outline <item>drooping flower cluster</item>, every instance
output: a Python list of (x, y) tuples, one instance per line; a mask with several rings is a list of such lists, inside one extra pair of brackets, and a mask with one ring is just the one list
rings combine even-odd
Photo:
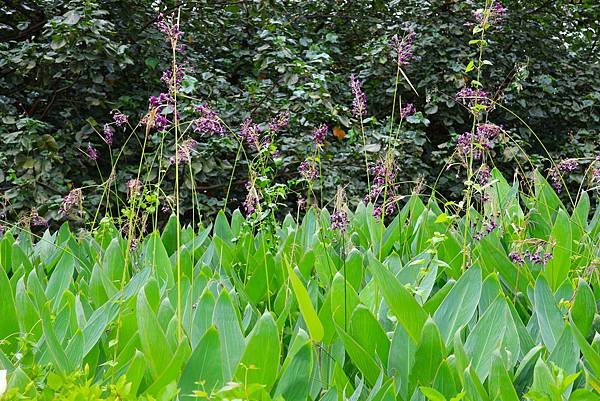
[(302, 162), (301, 162), (299, 166), (298, 170), (303, 178), (309, 181), (313, 181), (314, 180), (319, 176), (319, 172), (316, 167), (316, 163), (312, 160), (306, 160)]
[(549, 177), (551, 184), (556, 191), (560, 193), (563, 189), (562, 180), (562, 175), (570, 173), (576, 170), (579, 166), (578, 160), (572, 159), (566, 159), (561, 161), (554, 167), (549, 170)]
[(397, 34), (392, 37), (390, 41), (390, 46), (394, 51), (397, 61), (398, 65), (407, 65), (413, 57), (413, 43), (416, 36), (415, 31), (411, 31), (406, 35), (401, 40)]
[[(379, 159), (370, 169), (373, 176), (372, 186), (369, 192), (364, 199), (364, 203), (372, 203), (375, 205), (373, 213), (375, 217), (388, 216), (393, 214), (396, 210), (395, 205), (399, 198), (397, 194), (397, 186), (395, 180), (398, 172), (398, 168), (394, 162), (390, 160)], [(376, 205), (381, 198), (382, 204)]]
[(168, 87), (170, 92), (172, 92), (179, 88), (187, 71), (187, 68), (177, 65), (175, 65), (175, 76), (173, 76), (173, 68), (171, 67), (167, 68), (163, 73), (161, 77), (161, 81)]
[(273, 118), (269, 124), (269, 129), (273, 132), (278, 132), (289, 124), (289, 113), (288, 111), (284, 111), (279, 113)]
[(489, 9), (479, 9), (474, 12), (474, 16), (478, 24), (482, 26), (486, 24), (492, 25), (496, 25), (506, 16), (507, 10), (501, 2), (497, 0), (493, 0), (491, 5)]
[(323, 144), (325, 140), (328, 131), (328, 127), (326, 124), (322, 124), (314, 129), (313, 129), (312, 133), (313, 141), (317, 146)]
[(478, 124), (474, 136), (470, 131), (458, 136), (456, 148), (459, 155), (464, 158), (473, 152), (473, 159), (478, 160), (482, 158), (484, 152), (493, 148), (502, 131), (502, 127), (489, 123), (485, 123), (481, 124)]
[(196, 107), (196, 111), (200, 113), (200, 117), (194, 121), (194, 131), (200, 133), (214, 134), (225, 135), (225, 128), (223, 124), (215, 111), (211, 109), (208, 105), (204, 104)]
[(260, 151), (261, 147), (260, 139), (261, 129), (259, 125), (254, 123), (250, 117), (245, 119), (240, 128), (240, 135), (242, 139), (246, 141), (249, 145), (254, 147), (258, 151)]
[(112, 110), (111, 113), (114, 122), (118, 127), (122, 127), (123, 125), (127, 124), (128, 120), (128, 116), (124, 114), (117, 110)]
[(177, 42), (183, 34), (179, 28), (179, 23), (176, 18), (174, 14), (166, 16), (161, 12), (157, 17), (155, 23), (157, 28), (161, 33), (165, 34), (166, 37), (173, 42)]
[(489, 183), (491, 177), (491, 173), (490, 168), (486, 165), (484, 164), (478, 169), (476, 177), (476, 180), (478, 184), (483, 186)]
[(531, 251), (527, 250), (523, 253), (516, 251), (512, 251), (508, 256), (512, 262), (519, 265), (523, 265), (528, 259), (532, 264), (537, 264), (546, 265), (553, 257), (552, 253), (545, 253), (542, 249), (538, 248), (532, 253)]
[(400, 108), (400, 116), (403, 120), (412, 115), (416, 112), (416, 110), (415, 106), (411, 103), (407, 103), (407, 104)]
[(490, 111), (493, 107), (493, 103), (488, 93), (481, 89), (474, 89), (470, 87), (463, 87), (455, 96), (455, 100), (467, 107), (473, 111), (476, 105), (484, 106)]
[(173, 104), (174, 101), (172, 96), (168, 93), (163, 92), (156, 96), (150, 96), (149, 101), (149, 107), (150, 109), (155, 108), (157, 108), (161, 106), (169, 105)]
[(103, 128), (102, 137), (106, 144), (110, 146), (113, 142), (113, 131), (112, 127), (108, 124), (104, 124)]
[(85, 152), (87, 156), (90, 160), (95, 161), (98, 159), (98, 153), (94, 147), (88, 141), (88, 144)]
[(171, 165), (188, 163), (191, 159), (193, 150), (198, 146), (198, 142), (192, 138), (188, 138), (180, 144), (177, 150), (175, 155), (171, 156), (169, 160)]
[(490, 220), (490, 221), (485, 224), (484, 223), (484, 228), (480, 231), (473, 235), (473, 238), (477, 241), (481, 240), (483, 238), (491, 233), (497, 228), (498, 228), (498, 223), (494, 220)]
[(41, 216), (39, 214), (36, 209), (32, 209), (30, 213), (30, 222), (33, 227), (48, 227), (48, 220)]
[(249, 182), (246, 184), (246, 188), (248, 191), (245, 201), (244, 200), (243, 205), (246, 215), (250, 215), (254, 213), (260, 201), (260, 198), (255, 186)]
[(82, 191), (78, 188), (72, 190), (64, 197), (61, 205), (58, 211), (65, 217), (75, 206), (79, 206), (83, 199)]
[(339, 211), (336, 211), (331, 215), (330, 220), (331, 228), (334, 230), (342, 231), (342, 232), (346, 230), (349, 223), (349, 221), (348, 216), (346, 212), (342, 210), (337, 210)]
[(360, 118), (367, 115), (366, 97), (362, 88), (362, 84), (352, 73), (350, 76), (350, 85), (353, 96), (353, 116), (356, 118)]

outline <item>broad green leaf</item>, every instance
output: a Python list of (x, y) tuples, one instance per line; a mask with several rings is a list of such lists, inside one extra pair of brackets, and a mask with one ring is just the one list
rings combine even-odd
[(437, 325), (444, 341), (447, 346), (452, 339), (456, 331), (462, 326), (468, 323), (471, 319), (476, 310), (481, 293), (482, 286), (481, 271), (478, 267), (472, 267), (459, 279), (434, 314), (433, 318)]
[(408, 334), (412, 337), (415, 342), (419, 342), (422, 329), (425, 324), (428, 315), (411, 294), (382, 263), (377, 260), (373, 254), (369, 251), (368, 258), (368, 269), (375, 278), (376, 284), (381, 291), (385, 300), (398, 320), (403, 326)]
[(579, 278), (575, 296), (570, 312), (570, 315), (573, 322), (584, 336), (587, 336), (591, 331), (595, 313), (596, 313), (597, 309), (594, 295), (588, 283), (581, 278)]
[(243, 335), (241, 331), (239, 320), (227, 290), (222, 290), (217, 300), (213, 314), (213, 323), (216, 327), (221, 340), (221, 348), (223, 369), (223, 373), (225, 382), (231, 380), (245, 347)]
[(194, 400), (193, 391), (198, 390), (205, 391), (210, 394), (212, 390), (220, 388), (224, 383), (222, 370), (221, 345), (218, 332), (216, 328), (212, 325), (204, 334), (184, 367), (179, 384), (182, 396), (181, 400)]
[(561, 209), (558, 213), (554, 225), (550, 234), (550, 241), (553, 245), (552, 250), (552, 258), (547, 264), (545, 268), (544, 273), (552, 290), (556, 291), (563, 281), (567, 279), (571, 268), (571, 257), (572, 239), (570, 219), (567, 213)]
[(312, 368), (312, 352), (310, 343), (305, 343), (296, 353), (287, 367), (283, 370), (274, 394), (275, 400), (280, 394), (286, 400), (306, 400), (308, 395), (310, 375)]
[(317, 342), (322, 341), (324, 334), (323, 326), (313, 306), (307, 291), (306, 289), (294, 271), (288, 266), (288, 272), (293, 291), (297, 300), (300, 311), (309, 331), (312, 341)]
[(414, 386), (421, 385), (426, 386), (430, 386), (442, 361), (446, 356), (446, 352), (443, 340), (439, 331), (435, 323), (432, 319), (428, 319), (423, 328), (421, 339), (415, 353), (415, 363), (412, 368), (409, 381)]
[(539, 277), (535, 285), (534, 298), (534, 308), (539, 326), (542, 339), (547, 348), (551, 352), (560, 337), (564, 327), (564, 323), (562, 315), (557, 306), (555, 299), (547, 282), (543, 277)]

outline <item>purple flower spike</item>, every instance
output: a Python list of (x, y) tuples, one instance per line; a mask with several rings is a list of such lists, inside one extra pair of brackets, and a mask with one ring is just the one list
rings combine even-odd
[(201, 105), (196, 107), (196, 111), (202, 115), (194, 122), (194, 131), (199, 133), (203, 133), (225, 135), (225, 128), (221, 121), (216, 112), (211, 109), (208, 105)]
[(276, 132), (279, 131), (289, 124), (289, 112), (285, 111), (277, 114), (269, 124), (269, 128), (272, 132)]
[(332, 214), (330, 218), (331, 228), (334, 230), (345, 231), (348, 225), (349, 221), (348, 217), (346, 212), (342, 210), (338, 210)]
[(321, 145), (324, 143), (328, 130), (327, 124), (323, 124), (313, 130), (312, 134), (313, 138), (313, 142), (317, 145)]
[(352, 74), (350, 77), (350, 84), (352, 93), (354, 97), (353, 102), (353, 115), (356, 119), (367, 115), (367, 111), (366, 102), (366, 97), (362, 88), (362, 83)]
[(413, 57), (413, 43), (416, 36), (415, 31), (410, 31), (405, 37), (401, 39), (396, 35), (393, 36), (390, 42), (390, 46), (394, 51), (397, 58), (397, 63), (400, 65), (407, 65)]

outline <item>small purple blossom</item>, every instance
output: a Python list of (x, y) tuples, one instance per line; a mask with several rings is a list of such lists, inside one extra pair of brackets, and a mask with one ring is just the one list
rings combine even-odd
[(492, 102), (487, 92), (483, 90), (479, 89), (475, 89), (468, 87), (464, 87), (455, 95), (455, 99), (460, 103), (472, 110), (476, 105), (484, 106), (489, 109), (493, 108), (492, 107)]
[(120, 127), (127, 123), (128, 121), (128, 116), (124, 114), (117, 110), (114, 110), (111, 112), (114, 123), (119, 127)]
[(182, 142), (179, 146), (177, 150), (175, 155), (171, 156), (170, 161), (171, 165), (178, 164), (182, 164), (190, 162), (192, 155), (192, 153), (198, 144), (196, 140), (189, 138)]
[(298, 169), (300, 173), (303, 178), (309, 181), (315, 180), (319, 175), (319, 173), (315, 165), (314, 161), (305, 160), (300, 164)]
[(539, 249), (532, 253), (530, 251), (526, 251), (525, 253), (525, 257), (529, 259), (531, 263), (538, 264), (546, 265), (552, 258), (554, 256), (550, 253), (547, 253), (543, 252)]
[(200, 113), (200, 117), (194, 121), (194, 131), (199, 133), (203, 133), (225, 135), (225, 128), (223, 124), (215, 111), (211, 109), (208, 105), (201, 105), (196, 107), (196, 111)]
[(161, 114), (157, 114), (154, 119), (153, 124), (153, 125), (158, 131), (164, 130), (168, 127), (170, 122), (169, 121), (165, 115)]
[(288, 111), (284, 111), (279, 113), (273, 118), (269, 124), (269, 128), (272, 132), (276, 132), (281, 130), (283, 128), (289, 124), (289, 113)]
[(328, 126), (325, 124), (321, 124), (320, 126), (314, 129), (313, 129), (312, 133), (313, 141), (316, 145), (321, 145), (324, 143), (328, 130)]
[(72, 190), (64, 197), (61, 205), (58, 211), (65, 217), (73, 208), (73, 207), (77, 206), (82, 202), (83, 198), (82, 194), (81, 189), (77, 188)]
[(405, 119), (410, 116), (414, 114), (416, 111), (416, 110), (415, 106), (411, 103), (407, 103), (405, 106), (401, 107), (400, 111), (400, 115), (401, 119)]
[(85, 152), (87, 156), (90, 160), (95, 161), (98, 159), (98, 153), (94, 147), (88, 141), (88, 144)]
[(518, 264), (522, 266), (525, 262), (525, 259), (522, 254), (516, 251), (514, 251), (508, 254), (510, 259), (514, 264)]
[(490, 180), (491, 176), (491, 172), (489, 167), (486, 165), (482, 165), (477, 172), (476, 179), (478, 184), (483, 185), (481, 186), (488, 184)]
[(350, 85), (352, 93), (354, 97), (353, 102), (353, 116), (356, 118), (360, 118), (367, 115), (366, 97), (362, 88), (362, 84), (352, 73), (350, 76)]
[(490, 220), (488, 223), (484, 224), (484, 226), (482, 230), (474, 235), (473, 238), (478, 241), (488, 235), (492, 232), (497, 228), (498, 228), (498, 224), (495, 220)]
[(176, 65), (175, 66), (175, 77), (173, 80), (173, 68), (171, 67), (166, 69), (163, 73), (161, 77), (161, 81), (167, 85), (170, 91), (172, 91), (180, 87), (181, 82), (182, 82), (187, 70), (186, 68)]
[(334, 230), (345, 231), (348, 225), (349, 221), (348, 217), (346, 212), (342, 210), (338, 210), (332, 214), (330, 218), (331, 228)]
[(149, 101), (149, 107), (150, 109), (159, 107), (160, 106), (172, 104), (174, 101), (173, 97), (168, 93), (163, 92), (156, 96), (150, 96)]
[(261, 149), (260, 140), (261, 129), (259, 125), (254, 123), (250, 117), (245, 119), (240, 128), (240, 136), (250, 145), (256, 148), (257, 152)]
[(48, 227), (48, 220), (41, 216), (39, 214), (36, 209), (32, 209), (30, 215), (30, 221), (32, 226), (37, 227)]
[(570, 173), (576, 170), (579, 166), (579, 162), (574, 159), (566, 159), (561, 161), (554, 167), (549, 170), (549, 178), (554, 189), (559, 193), (563, 190), (562, 180), (562, 175)]
[(416, 36), (415, 31), (411, 31), (401, 39), (396, 35), (393, 36), (390, 42), (390, 47), (393, 49), (396, 56), (398, 65), (407, 65), (413, 57), (413, 43)]
[(110, 146), (113, 142), (113, 131), (112, 127), (108, 124), (105, 124), (103, 127), (102, 137), (106, 144)]
[(176, 42), (180, 39), (183, 34), (179, 28), (179, 24), (176, 17), (174, 13), (166, 17), (162, 12), (157, 17), (155, 23), (157, 29), (167, 37), (171, 42)]
[(477, 125), (474, 137), (471, 132), (467, 132), (458, 137), (456, 147), (459, 154), (464, 157), (473, 152), (473, 158), (477, 160), (482, 158), (483, 152), (492, 149), (495, 145), (496, 141), (502, 132), (502, 128), (497, 125), (489, 123)]
[(507, 10), (501, 2), (497, 0), (493, 0), (490, 8), (486, 10), (480, 9), (475, 11), (474, 14), (475, 18), (479, 25), (489, 24), (490, 25), (496, 25), (506, 16)]
[(306, 199), (302, 197), (299, 197), (297, 201), (297, 203), (299, 210), (305, 210), (306, 208)]

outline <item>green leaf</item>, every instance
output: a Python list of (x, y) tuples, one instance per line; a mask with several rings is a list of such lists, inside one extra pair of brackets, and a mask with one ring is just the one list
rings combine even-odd
[(216, 328), (212, 326), (204, 334), (184, 367), (179, 384), (182, 396), (181, 400), (195, 400), (192, 394), (194, 390), (202, 390), (210, 393), (212, 390), (220, 388), (224, 383), (222, 370), (221, 345), (218, 332)]
[(368, 268), (374, 277), (377, 285), (381, 291), (386, 302), (398, 320), (415, 342), (419, 342), (422, 329), (427, 319), (428, 315), (411, 294), (382, 263), (377, 260), (373, 254), (369, 251), (368, 256)]
[(409, 381), (413, 386), (420, 385), (418, 384), (427, 386), (431, 385), (439, 366), (445, 357), (446, 353), (444, 343), (438, 328), (432, 319), (428, 319), (423, 328), (421, 339), (415, 353), (415, 363), (412, 368)]
[(239, 320), (227, 290), (222, 290), (218, 298), (214, 309), (213, 318), (213, 323), (217, 328), (221, 341), (221, 348), (223, 363), (223, 373), (225, 382), (229, 381), (233, 376), (234, 371), (244, 350), (244, 339), (241, 330)]
[(306, 400), (308, 396), (309, 382), (312, 369), (312, 350), (309, 342), (305, 344), (297, 351), (289, 364), (282, 373), (274, 394), (275, 399), (280, 395), (286, 400)]
[(324, 331), (323, 326), (313, 306), (307, 291), (306, 289), (294, 271), (288, 266), (288, 272), (293, 291), (295, 295), (302, 316), (308, 328), (312, 341), (317, 342), (321, 341), (324, 336)]
[(570, 315), (573, 322), (584, 336), (585, 338), (589, 334), (592, 328), (593, 320), (597, 310), (594, 294), (588, 283), (581, 278), (579, 278), (574, 301), (570, 310)]
[(552, 290), (556, 291), (563, 281), (567, 279), (571, 268), (571, 256), (572, 240), (570, 219), (567, 213), (561, 209), (558, 213), (554, 225), (550, 234), (550, 242), (554, 244), (552, 250), (553, 257), (547, 264), (544, 273)]
[(488, 380), (488, 389), (491, 400), (510, 401), (519, 401), (519, 398), (513, 385), (508, 371), (505, 366), (502, 358), (499, 352), (494, 353), (491, 371)]
[(547, 282), (543, 277), (539, 277), (536, 283), (534, 293), (534, 310), (536, 314), (541, 336), (544, 343), (550, 352), (553, 350), (557, 342), (560, 337), (564, 327), (564, 323), (562, 315), (558, 308), (553, 294)]
[(236, 380), (248, 384), (259, 384), (265, 387), (265, 391), (270, 391), (277, 377), (279, 366), (280, 350), (280, 344), (279, 335), (275, 321), (271, 313), (267, 313), (263, 314), (250, 334), (248, 339), (242, 356), (235, 373)]
[(468, 270), (457, 282), (446, 297), (440, 306), (435, 312), (433, 318), (438, 327), (446, 345), (453, 339), (454, 335), (458, 329), (470, 321), (476, 310), (481, 294), (482, 284), (481, 269), (475, 266)]

